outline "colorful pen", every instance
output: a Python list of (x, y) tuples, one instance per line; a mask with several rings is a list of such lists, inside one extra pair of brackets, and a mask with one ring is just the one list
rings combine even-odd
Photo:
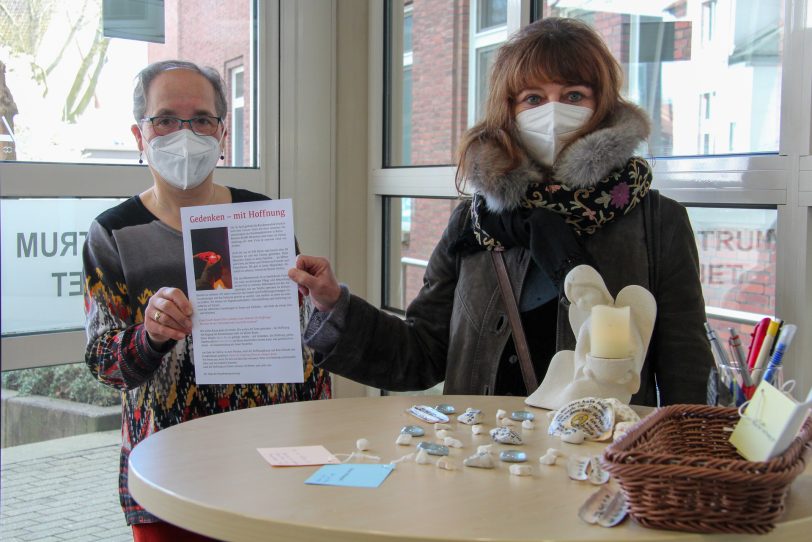
[(780, 334), (772, 357), (764, 373), (764, 380), (771, 383), (775, 373), (782, 364), (782, 359), (785, 352), (792, 340), (796, 331), (797, 326), (793, 324), (785, 324), (782, 329)]
[(728, 340), (732, 358), (737, 368), (741, 371), (745, 387), (749, 387), (753, 385), (750, 376), (749, 371), (746, 364), (746, 360), (740, 337), (732, 327), (729, 327), (730, 339)]
[(751, 334), (751, 339), (748, 352), (747, 361), (748, 368), (752, 371), (760, 351), (763, 340), (767, 329), (772, 321), (770, 317), (765, 317), (756, 324)]
[(759, 353), (751, 372), (751, 379), (755, 381), (759, 380), (762, 371), (765, 367), (767, 363), (781, 323), (781, 320), (772, 320), (769, 325), (763, 339)]

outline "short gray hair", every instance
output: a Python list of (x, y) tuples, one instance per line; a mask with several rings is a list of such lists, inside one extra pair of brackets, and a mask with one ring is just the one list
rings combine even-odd
[(176, 69), (184, 69), (193, 71), (202, 75), (211, 83), (215, 94), (215, 110), (218, 117), (225, 119), (228, 108), (225, 92), (225, 84), (218, 71), (210, 67), (203, 67), (191, 62), (179, 60), (165, 60), (151, 64), (139, 72), (135, 79), (135, 86), (133, 94), (133, 113), (137, 124), (145, 117), (147, 105), (146, 101), (149, 88), (155, 78), (162, 73)]

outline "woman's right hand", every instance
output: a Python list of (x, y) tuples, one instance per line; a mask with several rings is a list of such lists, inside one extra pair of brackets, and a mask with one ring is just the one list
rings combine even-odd
[(321, 312), (330, 312), (340, 298), (341, 290), (328, 260), (324, 258), (303, 255), (299, 255), (296, 261), (296, 267), (288, 271), (288, 277), (299, 285), (299, 291), (305, 296), (309, 295), (317, 309)]
[(145, 311), (144, 324), (152, 345), (159, 348), (169, 340), (173, 339), (179, 341), (192, 332), (192, 306), (184, 292), (178, 288), (162, 287), (150, 298)]

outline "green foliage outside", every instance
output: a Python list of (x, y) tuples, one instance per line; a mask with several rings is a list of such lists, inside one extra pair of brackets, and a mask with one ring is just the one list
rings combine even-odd
[(121, 404), (120, 392), (114, 389), (103, 385), (96, 380), (84, 363), (2, 372), (2, 388), (14, 390), (26, 395), (37, 395), (57, 398), (101, 406), (111, 406)]

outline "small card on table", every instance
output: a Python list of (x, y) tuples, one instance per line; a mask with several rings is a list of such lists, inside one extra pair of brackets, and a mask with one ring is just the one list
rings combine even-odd
[(332, 464), (337, 464), (341, 462), (323, 446), (319, 445), (309, 446), (279, 447), (273, 448), (258, 448), (257, 450), (264, 459), (273, 466), (306, 466)]
[(321, 468), (305, 481), (306, 484), (372, 488), (378, 487), (388, 476), (394, 468), (392, 465), (374, 464), (339, 464), (337, 465), (326, 465)]

